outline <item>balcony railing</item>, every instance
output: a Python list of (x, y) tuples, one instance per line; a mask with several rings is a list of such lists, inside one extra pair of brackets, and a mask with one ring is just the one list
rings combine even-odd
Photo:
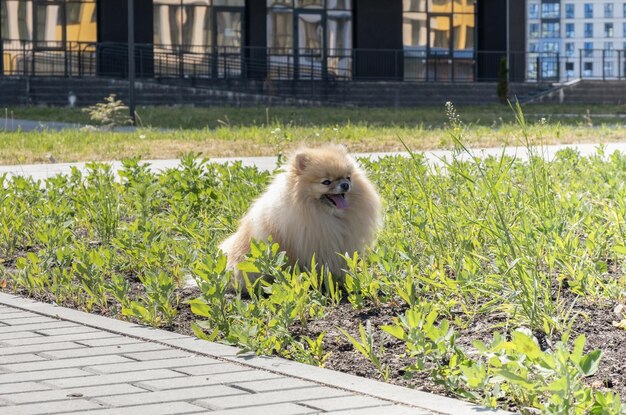
[[(136, 76), (147, 78), (301, 80), (345, 81), (356, 80), (400, 80), (412, 82), (429, 81), (461, 82), (496, 81), (501, 58), (508, 56), (505, 51), (461, 51), (412, 49), (396, 50), (366, 49), (296, 49), (252, 47), (217, 47), (209, 48), (193, 45), (138, 44), (135, 48)], [(107, 76), (126, 77), (128, 65), (127, 46), (122, 43), (71, 42), (49, 44), (4, 39), (2, 49), (1, 76), (50, 76), (73, 77)], [(509, 74), (511, 81), (544, 82), (557, 82), (574, 78), (591, 79), (626, 79), (626, 50), (581, 49), (575, 53), (564, 54), (545, 52), (508, 52)]]

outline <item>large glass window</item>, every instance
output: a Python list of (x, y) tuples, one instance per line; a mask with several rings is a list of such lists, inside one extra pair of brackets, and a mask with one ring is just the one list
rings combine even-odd
[(565, 5), (565, 18), (574, 18), (575, 16), (575, 4), (569, 3)]
[(556, 38), (560, 37), (560, 23), (558, 22), (548, 22), (546, 23), (542, 23), (542, 37), (545, 38)]
[(593, 18), (593, 4), (591, 3), (585, 3), (584, 6), (584, 17), (587, 18)]
[(542, 18), (556, 18), (560, 17), (560, 3), (543, 3), (542, 6)]
[(155, 69), (158, 75), (163, 76), (173, 75), (182, 76), (186, 75), (218, 77), (227, 76), (237, 76), (241, 75), (242, 42), (243, 36), (242, 29), (245, 0), (153, 0), (153, 6)]
[(538, 38), (540, 35), (540, 28), (538, 23), (531, 23), (529, 26), (529, 37), (532, 38)]
[[(404, 71), (406, 79), (471, 79), (473, 75), (475, 40), (475, 2), (471, 0), (403, 0), (403, 41), (405, 66)], [(533, 9), (529, 4), (529, 14), (534, 14)]]
[(267, 43), (269, 50), (269, 76), (274, 79), (298, 78), (305, 79), (317, 79), (327, 77), (351, 77), (352, 70), (352, 2), (348, 0), (267, 0)]
[(52, 75), (82, 73), (93, 68), (95, 48), (93, 44), (97, 39), (96, 0), (0, 0), (0, 15), (3, 52), (3, 66), (5, 74), (48, 74)]

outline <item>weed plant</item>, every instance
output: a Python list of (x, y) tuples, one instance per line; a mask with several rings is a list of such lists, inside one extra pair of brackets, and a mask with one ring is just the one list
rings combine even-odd
[[(337, 281), (322, 270), (310, 272), (289, 266), (278, 244), (256, 241), (240, 270), (264, 273), (270, 279), (236, 282), (217, 246), (267, 184), (271, 174), (236, 163), (215, 166), (191, 153), (183, 157), (179, 168), (156, 173), (137, 158), (125, 160), (117, 178), (106, 165), (92, 163), (87, 172), (54, 177), (43, 182), (21, 177), (0, 177), (0, 279), (8, 289), (160, 327), (170, 327), (181, 307), (189, 307), (198, 318), (192, 329), (201, 338), (228, 343), (259, 354), (274, 354), (322, 367), (329, 357), (324, 347), (325, 331), (315, 338), (295, 335), (294, 327), (305, 327), (342, 302), (357, 308), (404, 304), (406, 311), (385, 327), (362, 326), (358, 333), (343, 332), (354, 348), (370, 360), (384, 381), (389, 377), (384, 337), (401, 340), (411, 361), (407, 374), (424, 373), (458, 396), (493, 407), (502, 406), (525, 412), (617, 414), (625, 411), (618, 395), (589, 387), (582, 379), (593, 375), (601, 364), (602, 352), (585, 350), (585, 337), (570, 338), (572, 323), (587, 316), (577, 314), (576, 304), (623, 304), (626, 299), (625, 280), (626, 154), (606, 154), (601, 146), (594, 156), (584, 157), (573, 150), (563, 150), (550, 160), (541, 153), (542, 138), (516, 107), (520, 135), (530, 154), (524, 159), (504, 156), (480, 158), (468, 144), (467, 129), (451, 106), (448, 110), (448, 133), (455, 150), (453, 156), (431, 165), (419, 154), (409, 150), (409, 157), (389, 156), (376, 161), (360, 160), (385, 200), (385, 225), (373, 250), (361, 256), (347, 252), (345, 281)], [(465, 348), (458, 340), (463, 330), (485, 314), (493, 320), (490, 337)], [(182, 305), (179, 290), (186, 279), (198, 282), (200, 296)], [(618, 324), (606, 330), (624, 330)]]

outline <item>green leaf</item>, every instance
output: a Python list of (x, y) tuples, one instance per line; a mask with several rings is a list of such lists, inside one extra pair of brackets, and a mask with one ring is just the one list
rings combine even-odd
[[(338, 327), (337, 329), (352, 343), (355, 348), (356, 349), (365, 356), (368, 358), (369, 354), (365, 347), (357, 340), (346, 331)], [(362, 330), (363, 325), (360, 325), (360, 329)]]
[(406, 333), (401, 326), (382, 325), (384, 326), (379, 327), (384, 331), (397, 338), (401, 340), (405, 340), (406, 336)]
[(211, 307), (200, 299), (193, 299), (188, 302), (191, 308), (192, 313), (202, 317), (206, 317), (209, 318), (213, 315), (211, 311)]
[(619, 254), (626, 255), (626, 246), (620, 245), (615, 245), (613, 249), (615, 253)]
[(512, 383), (532, 389), (534, 385), (526, 379), (506, 369), (501, 369), (494, 372), (494, 373), (504, 378)]
[(208, 341), (210, 339), (198, 324), (192, 321), (191, 328), (193, 332), (199, 339), (206, 340)]
[(570, 357), (572, 361), (578, 364), (580, 361), (583, 355), (583, 350), (586, 340), (585, 334), (581, 334), (574, 340), (573, 344), (573, 348)]
[(512, 342), (520, 353), (522, 353), (534, 361), (542, 354), (541, 350), (534, 340), (525, 334), (519, 331), (514, 331), (512, 334)]
[(580, 363), (580, 367), (585, 376), (592, 376), (598, 369), (601, 357), (602, 357), (602, 350), (595, 350), (582, 357)]
[(256, 265), (251, 261), (243, 261), (237, 265), (237, 267), (240, 271), (248, 273), (256, 273), (260, 272), (260, 271)]

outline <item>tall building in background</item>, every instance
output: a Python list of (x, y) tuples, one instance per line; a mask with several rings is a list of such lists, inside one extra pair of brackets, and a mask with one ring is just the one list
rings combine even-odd
[[(527, 50), (537, 58), (528, 62), (527, 69), (529, 78), (536, 72), (544, 77), (557, 77), (563, 80), (581, 78), (612, 79), (621, 78), (626, 75), (626, 2), (605, 0), (528, 0), (527, 7), (528, 30), (527, 35)], [(558, 59), (553, 55), (558, 53)]]
[[(134, 0), (135, 67), (139, 77), (224, 79), (297, 80), (394, 80), (417, 81), (493, 81), (497, 79), (501, 60), (508, 55), (511, 80), (526, 81), (525, 0)], [(19, 76), (126, 76), (128, 65), (127, 47), (128, 29), (126, 0), (0, 0), (0, 75)]]

